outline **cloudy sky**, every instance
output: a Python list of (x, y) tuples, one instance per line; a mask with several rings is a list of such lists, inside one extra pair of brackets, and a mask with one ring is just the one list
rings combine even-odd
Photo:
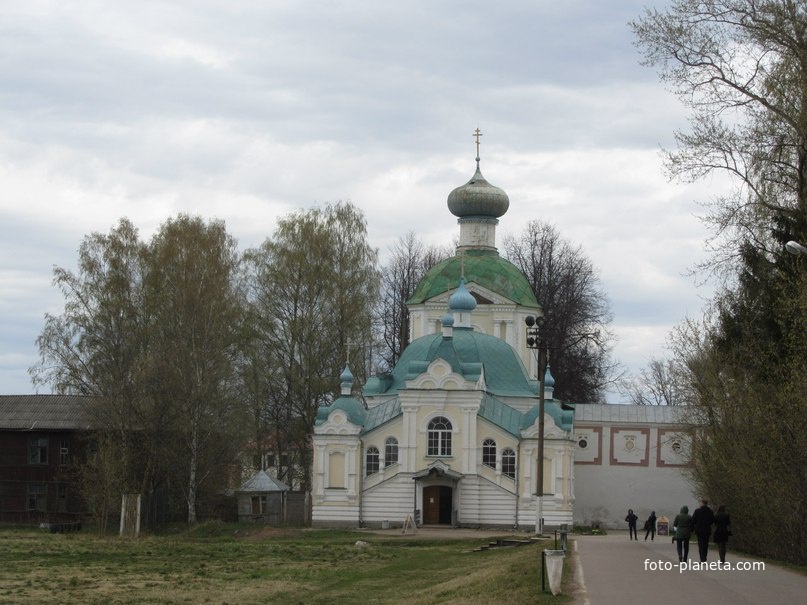
[(500, 220), (499, 235), (519, 232), (526, 220), (547, 219), (594, 261), (613, 307), (617, 358), (633, 371), (661, 354), (668, 331), (686, 316), (698, 316), (709, 291), (685, 273), (706, 254), (698, 204), (720, 189), (714, 182), (687, 186), (666, 181), (658, 150), (674, 146), (673, 131), (686, 126), (686, 112), (650, 69), (642, 66), (627, 23), (658, 2), (638, 0), (413, 0), (409, 2), (273, 0), (6, 0), (0, 4), (0, 394), (34, 393), (26, 370), (37, 360), (36, 340), (46, 312), (59, 313), (63, 300), (51, 283), (53, 265), (74, 268), (81, 237), (93, 231), (107, 232), (122, 217), (129, 217), (147, 239), (164, 220), (181, 212), (222, 219), (243, 249), (257, 245), (273, 232), (277, 216), (330, 201), (351, 200), (366, 213), (372, 243), (383, 255), (399, 236), (412, 229), (427, 243), (448, 243), (459, 231), (445, 204), (449, 192), (469, 179), (474, 169), (473, 129), (482, 129), (482, 171), (488, 180), (508, 192), (511, 210)]

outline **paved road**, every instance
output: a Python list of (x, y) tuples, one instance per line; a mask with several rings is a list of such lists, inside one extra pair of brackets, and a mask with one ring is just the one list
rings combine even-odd
[[(753, 571), (737, 570), (680, 571), (677, 566), (667, 570), (650, 570), (647, 561), (664, 566), (678, 565), (675, 546), (668, 537), (656, 537), (655, 541), (629, 541), (626, 532), (616, 532), (603, 536), (576, 536), (573, 542), (574, 553), (569, 559), (576, 562), (580, 589), (574, 601), (582, 605), (603, 605), (650, 602), (654, 605), (679, 605), (683, 603), (707, 603), (711, 605), (732, 605), (806, 602), (807, 597), (807, 577), (765, 562), (765, 569)], [(726, 563), (755, 562), (754, 559), (729, 552)], [(697, 541), (691, 542), (689, 558), (697, 560)], [(718, 562), (717, 550), (710, 545), (708, 561)]]

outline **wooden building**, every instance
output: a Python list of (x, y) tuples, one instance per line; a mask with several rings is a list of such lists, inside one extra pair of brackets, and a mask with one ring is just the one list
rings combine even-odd
[(72, 470), (83, 446), (82, 434), (89, 430), (88, 398), (77, 396), (51, 395), (13, 395), (0, 397), (0, 523), (38, 524), (43, 523), (59, 524), (79, 520), (86, 511), (75, 485)]

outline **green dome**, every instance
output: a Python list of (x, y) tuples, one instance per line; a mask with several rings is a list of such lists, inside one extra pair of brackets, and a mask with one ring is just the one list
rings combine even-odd
[(363, 405), (353, 397), (343, 396), (334, 401), (329, 405), (318, 407), (315, 421), (315, 425), (319, 425), (327, 421), (328, 417), (333, 411), (338, 410), (344, 411), (350, 422), (359, 426), (365, 425), (366, 411)]
[(525, 276), (517, 267), (494, 251), (470, 249), (459, 255), (446, 260), (433, 267), (422, 279), (407, 304), (420, 304), (456, 287), (464, 273), (466, 283), (473, 282), (506, 298), (522, 306), (535, 307), (539, 306), (534, 294)]
[(487, 392), (500, 396), (536, 397), (536, 387), (534, 382), (529, 380), (527, 372), (520, 358), (514, 349), (501, 339), (466, 328), (454, 328), (452, 337), (446, 338), (441, 334), (430, 334), (417, 339), (407, 346), (391, 374), (387, 376), (387, 380), (368, 382), (364, 390), (365, 395), (393, 393), (405, 387), (405, 381), (413, 379), (424, 372), (432, 362), (439, 358), (450, 364), (453, 371), (468, 380), (477, 381), (484, 371)]

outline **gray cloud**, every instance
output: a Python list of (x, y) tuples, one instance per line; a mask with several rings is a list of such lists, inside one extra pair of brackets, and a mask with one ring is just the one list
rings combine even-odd
[(511, 211), (502, 219), (501, 232), (517, 232), (528, 219), (554, 221), (565, 237), (581, 244), (600, 269), (621, 341), (615, 353), (633, 368), (661, 350), (666, 332), (686, 315), (698, 312), (702, 294), (683, 273), (703, 256), (703, 232), (692, 201), (712, 193), (706, 186), (671, 186), (662, 176), (658, 148), (673, 146), (672, 131), (685, 125), (685, 113), (652, 72), (641, 67), (626, 23), (640, 14), (643, 1), (549, 0), (382, 3), (365, 1), (216, 1), (70, 2), (36, 0), (0, 5), (0, 251), (0, 393), (31, 392), (26, 369), (37, 358), (34, 343), (46, 311), (58, 312), (60, 298), (50, 284), (53, 265), (72, 267), (83, 235), (106, 230), (127, 215), (148, 238), (161, 222), (181, 211), (224, 220), (243, 248), (257, 245), (273, 231), (277, 217), (298, 208), (349, 198), (366, 212), (372, 242), (382, 252), (409, 229), (431, 243), (450, 242), (458, 230), (445, 205), (447, 193), (470, 177), (474, 167), (473, 128), (483, 128), (483, 173), (511, 196)]

